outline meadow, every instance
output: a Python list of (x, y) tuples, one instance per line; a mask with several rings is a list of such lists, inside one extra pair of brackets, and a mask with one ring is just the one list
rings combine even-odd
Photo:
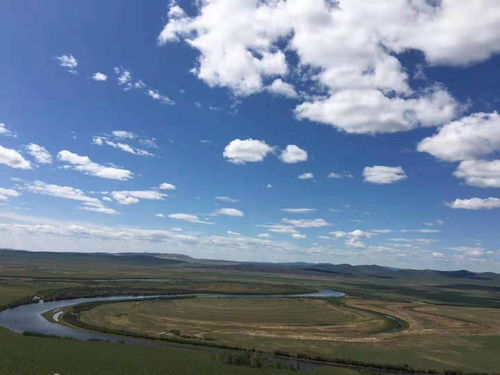
[[(395, 271), (373, 266), (244, 264), (221, 261), (208, 261), (139, 255), (80, 254), (35, 253), (0, 250), (0, 310), (31, 301), (34, 296), (47, 300), (94, 296), (203, 293), (246, 294), (287, 294), (304, 293), (326, 288), (347, 293), (345, 298), (311, 299), (268, 298), (264, 299), (204, 298), (96, 304), (80, 311), (75, 318), (90, 329), (118, 331), (122, 333), (199, 344), (207, 348), (225, 346), (291, 356), (345, 362), (402, 366), (425, 370), (499, 373), (500, 369), (500, 317), (500, 280), (496, 274), (454, 273), (435, 271)], [(215, 374), (290, 373), (282, 369), (256, 369), (245, 366), (235, 366), (232, 362), (201, 351), (185, 351), (178, 348), (143, 346), (25, 336), (0, 329), (0, 374), (50, 374), (57, 373), (86, 374), (92, 371), (110, 374), (179, 374), (186, 373)], [(314, 369), (312, 373), (356, 373), (352, 370), (327, 367)]]
[[(92, 308), (82, 310), (78, 317), (86, 326), (168, 340), (170, 338), (202, 341), (209, 345), (225, 345), (249, 350), (254, 349), (269, 352), (281, 351), (293, 356), (319, 357), (331, 361), (346, 359), (381, 365), (388, 364), (406, 365), (415, 369), (457, 370), (466, 371), (494, 371), (498, 368), (497, 351), (500, 347), (500, 318), (497, 309), (453, 306), (438, 306), (421, 303), (384, 302), (349, 298), (336, 299), (288, 298), (255, 299), (225, 298), (191, 298), (188, 299), (126, 302), (98, 304)], [(387, 314), (391, 314), (402, 321), (400, 328)]]

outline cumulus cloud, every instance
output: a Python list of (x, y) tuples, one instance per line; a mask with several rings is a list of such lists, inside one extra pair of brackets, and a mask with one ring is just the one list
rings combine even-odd
[(312, 179), (314, 178), (314, 174), (310, 172), (306, 172), (301, 174), (296, 178), (300, 179), (304, 179), (302, 180), (308, 179)]
[(121, 169), (113, 167), (107, 167), (91, 161), (89, 157), (76, 154), (67, 150), (63, 150), (58, 153), (58, 160), (69, 164), (64, 167), (67, 168), (72, 169), (83, 173), (89, 175), (107, 179), (111, 179), (123, 181), (131, 179), (133, 175), (131, 171), (125, 169)]
[(0, 145), (0, 164), (4, 164), (12, 168), (21, 169), (32, 169), (31, 163), (27, 160), (17, 151), (13, 149), (6, 148)]
[(38, 163), (43, 164), (48, 164), (52, 163), (52, 157), (50, 153), (42, 146), (32, 143), (30, 143), (27, 147), (27, 149), (30, 154)]
[(459, 163), (457, 170), (453, 173), (456, 177), (465, 179), (466, 184), (474, 186), (489, 188), (487, 187), (500, 187), (500, 160), (487, 161), (479, 160), (465, 160)]
[(21, 194), (17, 191), (13, 189), (1, 188), (0, 186), (0, 201), (4, 201), (14, 197), (19, 197), (20, 195)]
[(225, 148), (223, 154), (224, 158), (228, 159), (229, 162), (236, 164), (244, 164), (248, 162), (260, 162), (274, 149), (263, 141), (256, 140), (252, 139), (244, 139), (246, 140), (235, 139), (228, 144)]
[(123, 190), (125, 191), (112, 191), (110, 194), (113, 199), (120, 204), (125, 205), (138, 203), (140, 199), (151, 200), (162, 200), (166, 195), (157, 191), (153, 190), (139, 190), (129, 191)]
[(500, 208), (500, 199), (492, 197), (483, 199), (475, 197), (468, 199), (457, 199), (454, 201), (446, 204), (451, 208), (458, 209), (478, 210), (483, 209), (487, 209)]
[(396, 182), (408, 178), (402, 167), (398, 166), (399, 167), (379, 166), (376, 165), (372, 167), (364, 167), (363, 174), (365, 181), (376, 184), (388, 184)]
[(96, 72), (93, 76), (92, 74), (92, 79), (95, 81), (100, 81), (102, 82), (107, 80), (108, 78), (109, 77), (105, 74), (100, 72)]
[(97, 212), (108, 214), (116, 214), (117, 212), (113, 209), (105, 207), (103, 203), (98, 199), (87, 195), (80, 189), (72, 187), (46, 183), (41, 181), (35, 181), (32, 183), (28, 183), (23, 186), (24, 189), (32, 193), (45, 195), (82, 202), (83, 206), (80, 209)]
[(348, 133), (366, 134), (387, 133), (406, 131), (422, 126), (434, 126), (439, 125), (453, 118), (457, 111), (457, 105), (454, 99), (445, 91), (441, 89), (430, 90), (424, 94), (414, 98), (389, 97), (379, 90), (375, 89), (346, 89), (331, 94), (329, 97), (302, 103), (296, 107), (295, 112), (298, 119), (306, 119), (334, 126)]
[(500, 150), (500, 115), (496, 112), (491, 113), (475, 113), (471, 115), (449, 123), (440, 128), (436, 134), (430, 137), (424, 139), (417, 145), (417, 150), (421, 152), (426, 152), (439, 159), (451, 162), (478, 158), (486, 156)]
[(300, 214), (305, 213), (305, 214), (310, 213), (317, 211), (316, 209), (310, 208), (284, 208), (281, 210), (290, 213), (296, 213)]
[(281, 95), (290, 98), (298, 98), (298, 94), (295, 89), (292, 85), (283, 81), (282, 79), (278, 78), (273, 81), (272, 84), (267, 87), (268, 91), (274, 94)]
[(58, 61), (60, 66), (64, 68), (69, 72), (73, 74), (77, 74), (77, 70), (76, 69), (78, 65), (78, 61), (77, 60), (73, 55), (69, 54), (70, 55), (65, 55), (57, 56), (56, 58)]
[(363, 231), (358, 229), (351, 232), (335, 231), (331, 233), (334, 238), (340, 239), (344, 239), (347, 246), (361, 249), (367, 247), (360, 239), (369, 239), (373, 234), (369, 232)]
[[(369, 2), (360, 0), (338, 1), (279, 0), (270, 2), (254, 2), (223, 0), (198, 2), (194, 12), (188, 15), (175, 1), (170, 4), (167, 22), (158, 37), (159, 44), (183, 40), (198, 52), (197, 62), (192, 72), (211, 87), (218, 86), (230, 88), (237, 96), (250, 95), (276, 86), (275, 93), (294, 97), (293, 90), (281, 89), (290, 72), (298, 72), (304, 80), (311, 80), (308, 91), (304, 95), (307, 99), (295, 109), (297, 117), (325, 123), (350, 133), (375, 133), (405, 131), (422, 126), (436, 126), (452, 120), (460, 111), (460, 107), (444, 88), (430, 87), (419, 91), (411, 87), (407, 71), (398, 57), (406, 51), (416, 50), (422, 52), (428, 65), (465, 65), (482, 61), (500, 51), (500, 42), (496, 34), (500, 26), (498, 4), (493, 0), (468, 1), (464, 0), (422, 1), (388, 0)], [(475, 19), (485, 20), (479, 26)]]
[(217, 215), (230, 216), (239, 217), (243, 217), (244, 215), (245, 214), (241, 211), (237, 209), (233, 208), (222, 208), (215, 211), (216, 216)]
[(306, 151), (295, 145), (287, 145), (287, 147), (283, 150), (282, 151), (279, 157), (282, 162), (290, 164), (307, 161), (308, 157), (308, 155)]
[(176, 190), (176, 186), (172, 184), (165, 182), (161, 184), (160, 184), (158, 188), (162, 190)]
[(196, 215), (183, 213), (172, 213), (174, 214), (169, 214), (168, 217), (173, 219), (186, 221), (191, 223), (208, 224), (213, 224), (213, 222), (202, 220)]

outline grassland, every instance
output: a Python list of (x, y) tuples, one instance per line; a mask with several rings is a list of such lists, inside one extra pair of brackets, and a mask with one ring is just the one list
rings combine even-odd
[[(475, 371), (498, 371), (497, 351), (500, 347), (500, 317), (497, 309), (449, 306), (439, 306), (423, 303), (385, 302), (353, 298), (333, 299), (296, 299), (276, 298), (266, 299), (196, 298), (190, 299), (126, 302), (98, 305), (79, 314), (79, 319), (89, 327), (102, 327), (107, 330), (129, 332), (133, 334), (166, 339), (174, 337), (205, 341), (207, 345), (216, 344), (271, 352), (279, 350), (294, 355), (318, 356), (330, 360), (350, 358), (359, 361), (382, 364), (406, 364), (413, 368), (424, 369)], [(395, 330), (394, 321), (385, 314), (396, 316), (409, 325)]]
[[(354, 267), (345, 265), (275, 265), (169, 259), (143, 255), (114, 256), (107, 254), (65, 254), (0, 251), (0, 309), (12, 303), (28, 302), (35, 294), (47, 300), (88, 296), (159, 294), (164, 293), (219, 293), (252, 294), (299, 293), (325, 288), (347, 292), (350, 298), (327, 300), (280, 300), (221, 300), (207, 299), (172, 301), (169, 309), (161, 308), (162, 302), (142, 302), (138, 305), (129, 305), (108, 304), (86, 312), (96, 325), (121, 327), (125, 321), (128, 329), (144, 335), (195, 338), (207, 344), (219, 343), (271, 352), (277, 351), (321, 357), (329, 360), (341, 358), (373, 363), (407, 364), (415, 368), (427, 369), (500, 372), (500, 336), (499, 332), (500, 282), (496, 274), (477, 274), (461, 271), (446, 273), (435, 271), (397, 271), (375, 266)], [(22, 336), (0, 330), (0, 374), (34, 374), (55, 373), (54, 363), (60, 365), (59, 373), (153, 374), (184, 373), (178, 368), (203, 368), (204, 373), (237, 374), (250, 373), (254, 370), (224, 364), (203, 355), (189, 364), (182, 363), (184, 356), (168, 349)], [(407, 329), (397, 330), (386, 314), (395, 316), (408, 323)]]
[[(112, 375), (217, 375), (221, 374), (236, 375), (255, 375), (259, 374), (274, 375), (282, 375), (297, 374), (295, 371), (271, 369), (261, 369), (230, 365), (225, 364), (215, 359), (208, 353), (188, 351), (172, 348), (147, 347), (99, 342), (82, 342), (74, 340), (31, 337), (11, 333), (4, 329), (0, 328), (0, 375), (21, 375), (25, 374), (36, 375), (70, 374), (75, 375), (101, 374)], [(354, 371), (330, 368), (318, 368), (307, 373), (313, 375), (357, 375)]]

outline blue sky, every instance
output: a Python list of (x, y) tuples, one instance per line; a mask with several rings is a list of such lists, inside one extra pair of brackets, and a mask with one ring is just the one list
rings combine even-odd
[[(360, 1), (310, 2), (304, 0), (265, 2), (238, 1), (174, 2), (87, 1), (76, 3), (55, 0), (0, 3), (0, 39), (3, 47), (0, 70), (0, 246), (36, 250), (81, 251), (133, 251), (178, 252), (198, 257), (260, 261), (302, 261), (382, 265), (417, 268), (500, 270), (500, 236), (495, 229), (500, 222), (500, 118), (496, 112), (500, 106), (499, 5), (493, 1), (427, 3), (398, 1), (362, 6)], [(489, 15), (480, 26), (472, 22), (487, 11)]]

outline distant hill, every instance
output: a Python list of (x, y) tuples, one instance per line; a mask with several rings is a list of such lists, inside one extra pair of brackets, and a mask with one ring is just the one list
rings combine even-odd
[(500, 282), (500, 274), (489, 272), (478, 273), (466, 270), (459, 270), (453, 271), (401, 269), (376, 265), (360, 265), (300, 262), (288, 263), (242, 262), (219, 260), (198, 259), (183, 254), (169, 253), (134, 253), (130, 252), (116, 253), (48, 252), (39, 252), (9, 249), (0, 249), (0, 264), (6, 265), (10, 264), (14, 265), (18, 262), (33, 264), (60, 262), (70, 264), (90, 264), (116, 266), (155, 267), (170, 266), (182, 266), (217, 269), (229, 271), (238, 271), (289, 274), (301, 274), (311, 276), (361, 278), (408, 280), (440, 280), (485, 281)]

